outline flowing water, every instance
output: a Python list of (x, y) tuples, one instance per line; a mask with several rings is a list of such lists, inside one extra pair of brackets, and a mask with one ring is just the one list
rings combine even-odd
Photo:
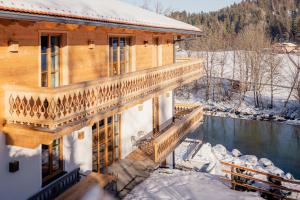
[(274, 164), (285, 172), (289, 172), (293, 174), (295, 178), (300, 179), (300, 126), (294, 126), (276, 122), (255, 121), (209, 116), (205, 116), (205, 123), (198, 128), (195, 132), (190, 134), (187, 138), (200, 139), (213, 145), (220, 144), (224, 145), (230, 151), (235, 148), (240, 150), (245, 155), (254, 155), (260, 158), (269, 158)]

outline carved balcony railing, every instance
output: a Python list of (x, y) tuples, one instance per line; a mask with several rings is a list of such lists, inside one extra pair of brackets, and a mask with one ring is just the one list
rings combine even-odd
[(173, 151), (186, 135), (198, 127), (203, 119), (203, 110), (200, 106), (188, 115), (178, 121), (169, 129), (164, 133), (158, 137), (154, 139), (153, 145), (154, 149), (154, 161), (156, 162), (160, 162), (164, 159)]
[[(195, 108), (193, 105), (194, 109), (190, 110), (189, 114), (185, 114), (181, 119), (180, 117), (178, 121), (177, 119), (172, 126), (151, 141), (148, 146), (148, 150), (146, 153), (151, 156), (152, 156), (155, 162), (158, 163), (164, 160), (178, 145), (188, 134), (194, 130), (200, 125), (203, 120), (203, 108), (199, 106)], [(154, 150), (150, 153), (149, 149), (150, 147)]]
[(51, 131), (71, 124), (82, 123), (82, 121), (91, 118), (100, 113), (126, 106), (151, 96), (158, 92), (166, 91), (187, 83), (198, 79), (202, 73), (202, 60), (194, 60), (192, 61), (184, 62), (166, 66), (131, 73), (110, 78), (102, 78), (96, 81), (92, 81), (55, 88), (31, 88), (12, 85), (4, 87), (4, 104), (6, 124), (19, 124), (32, 127), (40, 128)]

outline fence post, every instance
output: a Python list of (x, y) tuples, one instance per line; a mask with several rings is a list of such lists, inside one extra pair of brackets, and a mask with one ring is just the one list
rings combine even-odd
[(231, 174), (231, 179), (232, 189), (235, 190), (236, 189), (235, 186), (235, 176), (233, 174), (235, 171), (235, 169), (232, 165), (231, 170), (232, 173)]

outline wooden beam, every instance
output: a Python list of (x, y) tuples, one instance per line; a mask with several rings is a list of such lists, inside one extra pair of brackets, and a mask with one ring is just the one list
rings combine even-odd
[(0, 25), (7, 26), (15, 25), (16, 23), (16, 21), (15, 20), (1, 19), (0, 20)]
[(59, 134), (43, 132), (39, 131), (35, 131), (31, 129), (14, 125), (6, 125), (3, 129), (3, 131), (6, 136), (6, 144), (9, 145), (16, 146), (33, 149), (37, 147), (41, 144), (43, 144), (48, 145), (52, 143), (52, 141), (61, 137)]
[(89, 31), (95, 31), (97, 28), (97, 26), (83, 26), (83, 29)]
[(18, 21), (18, 24), (24, 27), (27, 27), (34, 26), (35, 22), (31, 21)]
[(68, 30), (73, 31), (80, 28), (80, 25), (76, 24), (66, 24), (64, 25)]
[(44, 28), (51, 29), (56, 28), (59, 24), (55, 22), (38, 22), (38, 24), (42, 27), (46, 27)]

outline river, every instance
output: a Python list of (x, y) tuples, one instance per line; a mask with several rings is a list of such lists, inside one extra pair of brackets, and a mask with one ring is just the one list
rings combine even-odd
[(204, 124), (200, 126), (197, 130), (189, 135), (188, 138), (199, 139), (212, 144), (212, 145), (221, 144), (225, 146), (230, 151), (235, 148), (240, 150), (245, 155), (254, 155), (260, 158), (268, 158), (278, 167), (282, 169), (285, 173), (289, 172), (293, 174), (295, 178), (300, 179), (300, 126), (294, 126), (276, 122), (256, 121), (210, 116), (206, 116)]

